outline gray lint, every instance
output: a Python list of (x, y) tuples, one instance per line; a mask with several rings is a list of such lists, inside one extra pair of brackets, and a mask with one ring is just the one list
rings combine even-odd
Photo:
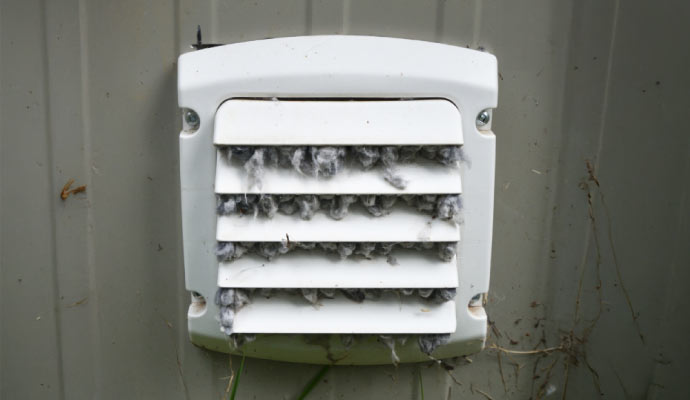
[(391, 360), (393, 364), (397, 366), (400, 361), (395, 349), (396, 345), (396, 341), (403, 345), (404, 345), (407, 339), (407, 336), (387, 335), (379, 335), (378, 340), (389, 348), (391, 352)]
[(337, 250), (339, 254), (341, 259), (345, 259), (352, 255), (356, 248), (356, 244), (352, 243), (344, 243), (340, 242), (342, 243), (338, 243), (338, 250)]
[(372, 168), (379, 162), (380, 156), (379, 148), (370, 146), (355, 146), (352, 148), (356, 160), (365, 170)]
[(336, 175), (341, 169), (345, 159), (346, 151), (345, 147), (310, 147), (310, 151), (312, 159), (313, 168), (315, 177), (322, 176), (327, 178)]
[(405, 189), (409, 182), (397, 173), (397, 164), (399, 157), (399, 148), (392, 146), (385, 146), (380, 149), (381, 155), (381, 161), (384, 167), (384, 171), (383, 175), (385, 180), (398, 189)]
[(221, 215), (258, 215), (268, 218), (273, 218), (276, 213), (291, 215), (299, 211), (299, 216), (309, 221), (317, 212), (322, 211), (334, 219), (339, 220), (345, 218), (351, 210), (352, 205), (361, 207), (371, 215), (377, 217), (385, 216), (393, 212), (398, 200), (422, 213), (428, 214), (443, 220), (449, 220), (459, 223), (462, 209), (462, 199), (460, 194), (437, 195), (433, 194), (417, 195), (311, 195), (264, 194), (260, 195), (252, 194), (219, 194), (217, 198), (217, 213)]
[(447, 344), (450, 338), (450, 334), (434, 334), (430, 335), (419, 335), (418, 341), (419, 347), (422, 352), (429, 355), (439, 346)]
[(383, 178), (396, 188), (404, 189), (409, 182), (397, 172), (397, 163), (411, 163), (423, 159), (429, 159), (447, 166), (455, 165), (460, 161), (468, 162), (460, 146), (298, 146), (263, 146), (259, 147), (239, 146), (220, 146), (219, 151), (231, 161), (243, 164), (248, 175), (250, 188), (254, 187), (261, 188), (261, 181), (265, 167), (291, 168), (299, 173), (307, 176), (327, 178), (334, 176), (341, 171), (346, 163), (351, 163), (367, 170), (381, 165)]
[(319, 298), (318, 293), (318, 289), (301, 289), (302, 296), (309, 302), (313, 305), (317, 303)]
[(346, 288), (341, 289), (327, 288), (313, 288), (291, 289), (286, 288), (244, 289), (220, 288), (216, 294), (216, 304), (222, 307), (229, 307), (237, 311), (247, 304), (251, 303), (251, 297), (258, 296), (268, 298), (280, 293), (298, 296), (304, 299), (311, 304), (317, 304), (320, 299), (334, 299), (337, 293), (341, 293), (345, 298), (358, 303), (365, 301), (377, 301), (386, 293), (393, 293), (399, 297), (406, 297), (415, 296), (422, 300), (439, 304), (454, 299), (457, 290), (453, 288), (423, 289), (404, 289)]
[(244, 167), (247, 173), (249, 185), (250, 189), (254, 187), (258, 188), (260, 190), (262, 187), (262, 180), (264, 173), (264, 148), (257, 148), (252, 156), (244, 165)]
[(369, 259), (379, 256), (389, 256), (395, 248), (414, 249), (420, 251), (431, 251), (435, 250), (438, 256), (442, 261), (449, 262), (456, 256), (457, 242), (402, 242), (398, 243), (392, 242), (377, 243), (371, 242), (352, 243), (348, 242), (292, 242), (288, 245), (287, 241), (277, 242), (226, 242), (222, 241), (217, 243), (215, 253), (219, 262), (228, 262), (239, 258), (246, 254), (255, 254), (269, 260), (295, 250), (320, 250), (328, 254), (338, 254), (342, 260), (352, 257)]
[(353, 345), (354, 341), (354, 335), (350, 334), (341, 334), (340, 337), (342, 345), (347, 349), (348, 349)]
[(457, 243), (441, 243), (438, 247), (438, 254), (440, 259), (447, 262), (451, 261), (455, 257), (457, 248)]
[(219, 320), (220, 320), (221, 331), (228, 335), (232, 334), (233, 323), (236, 312), (240, 310), (244, 306), (250, 303), (249, 291), (244, 289), (220, 288), (216, 293), (215, 302), (220, 308)]
[(295, 201), (299, 210), (300, 216), (303, 220), (309, 220), (313, 217), (314, 213), (320, 209), (320, 203), (318, 198), (314, 195), (299, 195), (301, 196), (296, 196)]
[(335, 197), (334, 201), (332, 202), (329, 215), (334, 219), (339, 220), (343, 218), (348, 215), (350, 205), (357, 202), (357, 197), (353, 195), (340, 195)]
[(259, 199), (258, 204), (258, 208), (259, 212), (269, 218), (273, 218), (278, 210), (278, 205), (275, 197), (270, 195), (262, 195)]

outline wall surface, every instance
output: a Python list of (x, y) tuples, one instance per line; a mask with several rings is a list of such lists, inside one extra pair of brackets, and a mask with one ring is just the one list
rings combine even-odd
[[(690, 394), (684, 363), (690, 354), (685, 338), (689, 332), (690, 138), (683, 124), (689, 109), (690, 61), (685, 40), (690, 34), (690, 3), (678, 1), (610, 0), (436, 0), (392, 0), (174, 1), (0, 0), (0, 396), (4, 399), (144, 399), (222, 399), (233, 365), (236, 371), (241, 360), (195, 348), (187, 339), (186, 316), (189, 296), (184, 288), (179, 209), (178, 136), (181, 120), (176, 97), (176, 59), (195, 40), (196, 24), (202, 25), (205, 42), (229, 43), (270, 37), (321, 34), (354, 34), (404, 37), (485, 49), (498, 57), (500, 74), (499, 108), (493, 114), (498, 146), (492, 283), (487, 307), (491, 322), (487, 351), (462, 359), (397, 366), (331, 368), (309, 398), (317, 399), (422, 398), (430, 399), (573, 398), (686, 399)], [(239, 399), (287, 399), (295, 397), (320, 367), (247, 359), (238, 394)], [(58, 194), (70, 179), (87, 190), (61, 201)]]

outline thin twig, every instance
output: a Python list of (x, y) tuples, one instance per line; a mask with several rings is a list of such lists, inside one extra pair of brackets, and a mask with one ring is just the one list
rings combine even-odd
[(459, 381), (457, 379), (449, 370), (446, 370), (447, 373), (451, 378), (454, 382), (456, 384), (460, 386), (462, 386), (462, 383)]
[(533, 350), (512, 350), (501, 347), (494, 344), (487, 347), (496, 350), (509, 354), (524, 355), (545, 354), (549, 354), (556, 351), (562, 351), (564, 346), (551, 347), (543, 349)]
[(494, 400), (489, 394), (485, 392), (480, 389), (473, 389), (477, 392), (481, 394), (487, 398), (489, 400)]
[(500, 375), (501, 377), (501, 381), (503, 385), (504, 389), (504, 392), (507, 393), (507, 387), (506, 383), (502, 366), (501, 356), (501, 352), (497, 352), (497, 357)]
[(562, 400), (566, 400), (568, 384), (569, 376), (569, 367), (570, 363), (569, 359), (566, 359), (564, 363), (564, 382), (563, 389)]

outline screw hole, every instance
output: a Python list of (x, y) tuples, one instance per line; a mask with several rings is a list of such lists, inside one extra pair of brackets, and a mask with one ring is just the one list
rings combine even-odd
[(486, 127), (490, 122), (491, 120), (491, 114), (489, 110), (483, 110), (477, 115), (476, 120), (476, 126), (480, 128)]
[(183, 127), (184, 131), (189, 132), (194, 132), (198, 130), (200, 125), (200, 118), (197, 112), (191, 109), (183, 109)]

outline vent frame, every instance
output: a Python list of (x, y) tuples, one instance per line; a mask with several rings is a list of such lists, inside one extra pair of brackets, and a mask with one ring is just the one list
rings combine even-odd
[[(179, 104), (181, 108), (194, 110), (201, 118), (198, 130), (180, 132), (180, 173), (184, 259), (187, 290), (199, 293), (206, 299), (205, 309), (199, 311), (198, 305), (188, 316), (189, 336), (194, 343), (213, 350), (230, 352), (227, 340), (218, 328), (218, 309), (212, 301), (217, 285), (218, 264), (212, 251), (216, 233), (215, 197), (214, 192), (216, 153), (213, 143), (215, 114), (221, 104), (230, 99), (264, 99), (273, 97), (299, 99), (448, 99), (461, 112), (464, 145), (472, 165), (461, 165), (464, 211), (458, 253), (458, 275), (460, 282), (456, 299), (456, 317), (458, 329), (449, 342), (434, 353), (435, 357), (449, 357), (476, 352), (482, 348), (486, 333), (486, 315), (481, 307), (467, 307), (473, 296), (488, 291), (491, 248), (495, 152), (495, 135), (484, 127), (479, 132), (473, 118), (482, 110), (495, 108), (497, 103), (497, 69), (495, 57), (490, 54), (447, 45), (402, 39), (347, 36), (313, 36), (264, 40), (222, 46), (181, 55), (178, 66)], [(281, 360), (330, 364), (338, 346), (329, 339), (329, 350), (305, 337), (277, 335), (267, 335), (248, 345), (244, 349), (254, 356)], [(339, 363), (364, 364), (390, 363), (390, 354), (385, 347), (366, 340), (355, 345)], [(409, 344), (397, 351), (402, 361), (421, 361), (429, 358)]]

